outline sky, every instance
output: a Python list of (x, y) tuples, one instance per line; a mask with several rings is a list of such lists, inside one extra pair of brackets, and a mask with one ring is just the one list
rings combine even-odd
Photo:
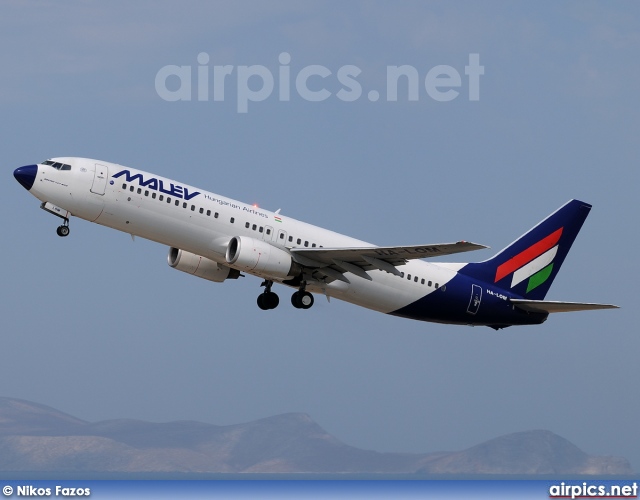
[[(88, 421), (129, 418), (160, 422), (189, 419), (226, 426), (288, 412), (306, 412), (328, 432), (351, 446), (380, 451), (421, 452), (463, 449), (503, 434), (534, 429), (552, 430), (591, 454), (624, 456), (640, 471), (639, 339), (637, 328), (638, 171), (640, 119), (640, 6), (635, 2), (450, 2), (164, 1), (7, 1), (0, 4), (0, 147), (4, 182), (0, 183), (3, 277), (0, 394), (46, 404)], [(546, 299), (614, 303), (622, 309), (553, 315), (544, 325), (500, 330), (424, 323), (388, 316), (321, 296), (307, 312), (289, 307), (290, 288), (276, 287), (282, 305), (266, 313), (255, 306), (261, 280), (253, 277), (217, 284), (174, 271), (166, 263), (167, 247), (73, 218), (68, 239), (56, 236), (57, 221), (13, 179), (13, 169), (57, 156), (83, 156), (139, 168), (380, 245), (407, 245), (469, 240), (492, 247), (461, 257), (484, 261), (571, 198), (578, 198), (594, 206)], [(400, 66), (418, 76), (413, 92), (401, 78), (395, 101), (387, 86), (388, 70)], [(232, 69), (216, 101), (214, 81), (226, 65)], [(469, 75), (475, 57), (483, 74)]]

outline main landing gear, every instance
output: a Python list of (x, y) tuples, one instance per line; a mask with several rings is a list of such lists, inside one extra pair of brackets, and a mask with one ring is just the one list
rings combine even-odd
[[(279, 304), (279, 296), (270, 290), (274, 282), (270, 280), (266, 280), (260, 285), (265, 287), (264, 292), (259, 295), (257, 299), (258, 307), (263, 310), (275, 309)], [(312, 294), (305, 291), (305, 283), (303, 283), (298, 291), (292, 294), (291, 298), (291, 302), (294, 307), (300, 309), (309, 309), (314, 303), (314, 299)]]
[(312, 293), (307, 292), (303, 289), (302, 289), (292, 294), (291, 298), (291, 302), (294, 307), (300, 309), (308, 309), (313, 306), (314, 300)]
[(271, 291), (271, 288), (274, 282), (270, 280), (265, 280), (262, 284), (265, 288), (264, 292), (258, 296), (257, 301), (258, 307), (263, 310), (275, 309), (279, 304), (279, 298), (277, 294)]
[(64, 224), (59, 226), (56, 231), (59, 237), (64, 237), (68, 236), (70, 232), (69, 223), (69, 219), (64, 218)]

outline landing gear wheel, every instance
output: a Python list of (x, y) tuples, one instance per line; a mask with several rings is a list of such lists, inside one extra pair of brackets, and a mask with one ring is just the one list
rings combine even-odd
[(268, 305), (268, 309), (275, 309), (279, 304), (279, 297), (276, 293), (272, 292), (267, 292), (269, 293), (264, 294), (266, 303)]
[(279, 298), (277, 294), (273, 292), (264, 292), (258, 296), (257, 301), (258, 307), (263, 310), (267, 310), (274, 309), (279, 305)]
[(59, 237), (65, 237), (69, 235), (70, 231), (69, 227), (66, 225), (62, 225), (58, 227), (56, 231)]
[(300, 309), (308, 309), (314, 305), (314, 299), (312, 294), (308, 292), (304, 291), (298, 291), (293, 294), (291, 298), (291, 302), (294, 307)]
[(271, 292), (271, 288), (274, 282), (270, 280), (266, 280), (260, 285), (265, 287), (265, 291), (257, 297), (257, 303), (260, 309), (264, 310), (275, 309), (279, 304), (279, 298), (277, 294), (273, 292)]
[(265, 302), (264, 298), (264, 294), (260, 294), (257, 299), (257, 303), (258, 307), (262, 310), (267, 310), (268, 308)]

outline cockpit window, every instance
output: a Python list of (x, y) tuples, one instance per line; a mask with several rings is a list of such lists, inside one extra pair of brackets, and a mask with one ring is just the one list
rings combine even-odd
[(47, 160), (43, 162), (42, 161), (42, 165), (47, 165), (51, 166), (56, 169), (61, 170), (71, 170), (71, 165), (58, 162), (55, 162), (51, 160)]

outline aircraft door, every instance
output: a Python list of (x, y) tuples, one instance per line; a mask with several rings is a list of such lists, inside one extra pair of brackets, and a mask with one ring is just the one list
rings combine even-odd
[(263, 240), (267, 242), (271, 242), (276, 240), (276, 234), (275, 236), (274, 231), (273, 227), (269, 226), (265, 226), (263, 234)]
[(90, 191), (95, 194), (104, 195), (106, 187), (108, 175), (108, 167), (104, 165), (99, 164), (95, 163), (95, 169), (93, 183)]
[(476, 284), (472, 284), (472, 288), (470, 301), (467, 309), (467, 313), (474, 315), (478, 312), (481, 303), (482, 293), (482, 288)]
[(278, 233), (276, 243), (280, 245), (285, 246), (287, 242), (287, 232), (283, 230), (279, 230)]

